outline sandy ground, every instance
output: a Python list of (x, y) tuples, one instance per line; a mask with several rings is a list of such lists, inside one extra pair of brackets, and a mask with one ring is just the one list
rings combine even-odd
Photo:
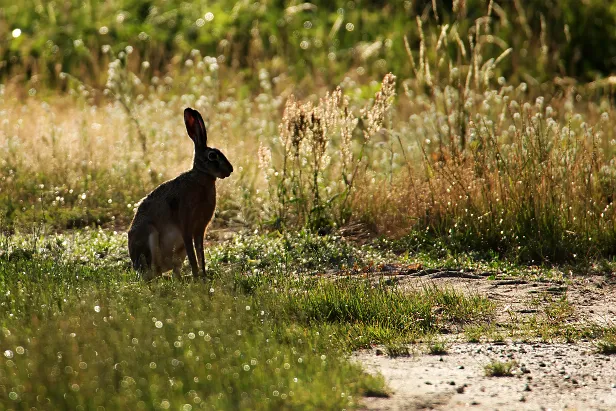
[[(369, 372), (381, 372), (394, 394), (388, 398), (365, 398), (366, 410), (445, 410), (469, 408), (475, 410), (616, 410), (616, 358), (596, 353), (592, 343), (570, 344), (550, 344), (504, 343), (506, 345), (458, 343), (449, 346), (447, 355), (439, 356), (420, 354), (392, 359), (382, 355), (376, 355), (376, 350), (364, 351), (355, 354), (354, 358), (362, 363)], [(518, 364), (512, 377), (486, 377), (484, 366), (494, 360), (503, 361), (515, 360)]]
[[(467, 343), (463, 334), (448, 335), (447, 355), (437, 356), (425, 354), (425, 347), (410, 345), (411, 355), (406, 357), (389, 358), (382, 347), (354, 353), (353, 358), (362, 364), (368, 372), (382, 373), (393, 393), (389, 398), (366, 398), (364, 403), (367, 410), (443, 410), (462, 409), (485, 410), (616, 410), (616, 357), (597, 353), (596, 342), (583, 340), (574, 344), (537, 342), (533, 343), (508, 340), (496, 343)], [(389, 277), (408, 289), (429, 285), (448, 286), (471, 293), (486, 295), (498, 304), (496, 322), (520, 321), (527, 316), (544, 313), (547, 305), (565, 296), (571, 309), (567, 324), (587, 324), (591, 322), (601, 326), (616, 326), (616, 283), (611, 276), (591, 276), (558, 281), (552, 281), (512, 278), (492, 273), (468, 273), (432, 270), (411, 272), (391, 272)], [(487, 377), (484, 366), (493, 361), (515, 361), (517, 365), (511, 377)]]

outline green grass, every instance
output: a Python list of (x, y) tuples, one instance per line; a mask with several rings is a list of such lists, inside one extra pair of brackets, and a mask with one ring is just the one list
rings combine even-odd
[(612, 329), (611, 332), (607, 332), (601, 340), (597, 342), (597, 350), (599, 353), (609, 355), (616, 354), (616, 333)]
[(516, 368), (518, 364), (514, 361), (503, 362), (497, 361), (493, 361), (485, 366), (484, 368), (486, 376), (491, 377), (509, 377), (513, 376), (512, 370)]
[(448, 354), (447, 347), (447, 346), (444, 342), (440, 341), (436, 341), (431, 343), (428, 345), (428, 354), (433, 355), (444, 355)]
[[(339, 348), (334, 347), (317, 330), (272, 323), (270, 307), (257, 300), (233, 295), (211, 284), (166, 283), (150, 286), (118, 280), (117, 284), (64, 284), (56, 289), (43, 281), (32, 287), (22, 286), (17, 298), (3, 300), (8, 317), (3, 318), (4, 360), (0, 370), (8, 390), (2, 394), (1, 402), (8, 403), (16, 395), (20, 408), (45, 404), (54, 408), (137, 407), (154, 408), (167, 402), (176, 408), (187, 404), (227, 409), (250, 408), (291, 408), (312, 404), (318, 408), (334, 408), (350, 406), (367, 390), (382, 390), (382, 382), (361, 373), (358, 368), (345, 362)], [(74, 274), (86, 277), (90, 274), (71, 267), (53, 267), (42, 264), (38, 267), (19, 265), (14, 269), (34, 271), (41, 268), (48, 275)], [(114, 275), (103, 271), (99, 275)]]
[[(174, 281), (168, 278), (144, 284), (126, 265), (124, 236), (102, 231), (88, 231), (37, 238), (32, 235), (2, 237), (5, 252), (0, 257), (0, 317), (1, 337), (0, 382), (7, 389), (0, 391), (0, 402), (21, 409), (40, 407), (68, 409), (105, 407), (145, 409), (193, 407), (232, 409), (333, 409), (357, 407), (363, 395), (388, 395), (382, 378), (369, 376), (345, 359), (349, 350), (379, 344), (394, 345), (428, 335), (453, 324), (479, 322), (491, 315), (492, 306), (486, 299), (433, 288), (407, 293), (393, 286), (350, 277), (335, 279), (297, 273), (307, 261), (285, 260), (285, 248), (271, 247), (267, 264), (249, 257), (252, 249), (267, 249), (272, 240), (266, 237), (245, 238), (211, 248), (209, 262), (214, 279), (206, 281)], [(336, 240), (326, 247), (319, 238), (302, 234), (291, 252), (321, 257), (307, 267), (321, 270), (338, 267)], [(366, 263), (367, 251), (348, 246), (346, 251)], [(246, 287), (246, 277), (259, 277)], [(244, 262), (228, 258), (231, 253)], [(315, 244), (321, 244), (320, 252), (315, 252)]]

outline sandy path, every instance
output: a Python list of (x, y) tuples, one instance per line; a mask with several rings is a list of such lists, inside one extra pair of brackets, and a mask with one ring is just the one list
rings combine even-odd
[[(379, 372), (384, 375), (394, 394), (389, 398), (367, 398), (365, 403), (368, 410), (420, 410), (424, 409), (445, 410), (467, 408), (479, 410), (616, 410), (616, 358), (597, 353), (592, 343), (570, 344), (546, 344), (508, 343), (504, 345), (459, 343), (450, 345), (447, 356), (436, 356), (419, 354), (409, 357), (391, 359), (383, 355), (376, 355), (376, 350), (365, 351), (354, 354), (354, 358), (362, 363), (369, 372)], [(485, 377), (484, 366), (494, 360), (503, 361), (515, 360), (520, 365), (514, 371), (514, 377)]]
[[(598, 354), (595, 342), (584, 341), (573, 344), (555, 343), (527, 343), (510, 341), (495, 343), (466, 343), (464, 335), (448, 335), (447, 355), (437, 356), (422, 354), (426, 347), (410, 346), (413, 355), (409, 357), (389, 358), (381, 348), (354, 353), (353, 358), (361, 363), (368, 372), (381, 372), (394, 394), (389, 398), (366, 398), (364, 404), (368, 410), (443, 410), (462, 409), (487, 410), (616, 410), (616, 356)], [(567, 324), (587, 324), (591, 322), (600, 326), (616, 326), (616, 285), (611, 277), (594, 276), (559, 281), (496, 279), (439, 276), (438, 272), (435, 276), (398, 275), (396, 279), (400, 286), (410, 289), (427, 285), (450, 286), (463, 291), (486, 295), (498, 304), (496, 321), (512, 321), (540, 313), (550, 303), (565, 296), (571, 309)], [(516, 361), (517, 366), (512, 377), (486, 377), (484, 367), (492, 361)]]

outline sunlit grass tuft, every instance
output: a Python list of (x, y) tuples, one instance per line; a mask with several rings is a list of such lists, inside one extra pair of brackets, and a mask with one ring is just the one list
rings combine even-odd
[(616, 334), (613, 329), (612, 332), (608, 332), (601, 340), (597, 342), (597, 349), (599, 353), (609, 355), (616, 354)]
[(485, 375), (489, 377), (509, 377), (513, 376), (512, 371), (517, 367), (517, 363), (514, 361), (503, 362), (497, 361), (493, 361), (484, 367), (485, 371)]
[(428, 354), (433, 355), (444, 355), (448, 354), (447, 347), (445, 343), (441, 341), (434, 341), (428, 345)]

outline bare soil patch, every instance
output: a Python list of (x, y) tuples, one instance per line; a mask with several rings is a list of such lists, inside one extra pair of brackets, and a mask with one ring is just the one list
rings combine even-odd
[(573, 310), (568, 322), (592, 323), (603, 326), (616, 325), (616, 277), (609, 275), (602, 276), (596, 275), (553, 280), (528, 275), (524, 278), (491, 272), (475, 272), (448, 270), (434, 270), (429, 274), (424, 274), (426, 270), (397, 277), (400, 285), (409, 289), (428, 286), (449, 286), (458, 290), (487, 296), (499, 305), (496, 322), (510, 322), (513, 316), (526, 316), (539, 313), (550, 303), (565, 298)]
[[(469, 343), (461, 331), (444, 337), (448, 354), (440, 356), (429, 355), (425, 346), (420, 344), (411, 346), (411, 356), (390, 358), (382, 347), (355, 353), (353, 358), (363, 364), (367, 371), (382, 374), (393, 391), (390, 398), (366, 398), (366, 410), (445, 410), (465, 408), (480, 410), (616, 410), (616, 356), (605, 355), (598, 352), (596, 342), (583, 339), (574, 343), (530, 341), (514, 337), (497, 342)], [(563, 325), (614, 327), (616, 323), (616, 285), (611, 276), (577, 277), (553, 281), (537, 278), (512, 278), (492, 273), (479, 273), (450, 270), (426, 270), (413, 273), (391, 273), (390, 279), (409, 289), (428, 286), (449, 286), (456, 289), (489, 296), (498, 306), (495, 322), (501, 324), (523, 321), (531, 316), (543, 316), (554, 301), (567, 301), (567, 310)], [(485, 365), (495, 362), (516, 361), (511, 377), (486, 377)]]
[[(354, 358), (361, 362), (369, 372), (380, 372), (386, 379), (394, 394), (388, 398), (367, 398), (365, 402), (367, 410), (420, 410), (424, 409), (445, 410), (469, 407), (478, 410), (546, 410), (550, 409), (583, 410), (616, 410), (616, 359), (597, 353), (592, 343), (569, 344), (519, 343), (508, 342), (503, 345), (491, 343), (474, 344), (468, 343), (454, 343), (449, 347), (447, 355), (435, 356), (420, 353), (404, 358), (390, 358), (384, 355), (376, 355), (376, 349), (355, 353)], [(516, 361), (518, 365), (513, 371), (513, 377), (489, 377), (485, 375), (485, 366), (493, 361)]]

